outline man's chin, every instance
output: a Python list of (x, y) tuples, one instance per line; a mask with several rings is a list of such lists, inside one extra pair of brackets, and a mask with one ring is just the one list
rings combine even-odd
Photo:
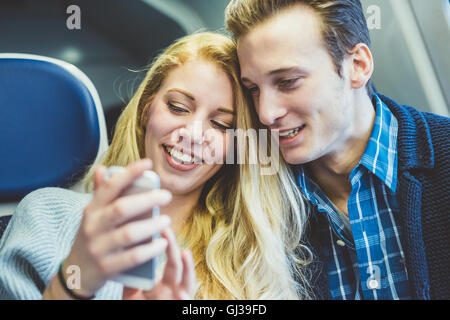
[(305, 155), (303, 150), (298, 150), (293, 149), (289, 150), (285, 150), (287, 151), (282, 150), (282, 155), (284, 159), (288, 164), (293, 165), (301, 165), (312, 161), (311, 157)]

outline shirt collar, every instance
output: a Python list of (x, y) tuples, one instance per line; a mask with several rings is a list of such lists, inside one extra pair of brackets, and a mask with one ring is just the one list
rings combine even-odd
[[(397, 148), (398, 122), (392, 113), (376, 94), (374, 98), (376, 113), (373, 129), (364, 153), (360, 160), (359, 164), (365, 167), (370, 172), (377, 176), (391, 191), (395, 193), (397, 185), (397, 161), (398, 163)], [(350, 175), (353, 176), (354, 172)]]

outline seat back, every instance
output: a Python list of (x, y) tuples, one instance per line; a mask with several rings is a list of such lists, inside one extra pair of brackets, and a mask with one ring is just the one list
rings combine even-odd
[(3, 234), (6, 229), (9, 222), (12, 216), (10, 215), (6, 215), (8, 216), (1, 216), (0, 219), (0, 241), (1, 239)]
[(25, 54), (3, 53), (0, 57), (0, 216), (12, 214), (16, 205), (25, 195), (34, 190), (45, 187), (62, 187), (82, 191), (81, 185), (76, 183), (88, 167), (102, 154), (107, 150), (108, 144), (105, 120), (99, 96), (94, 86), (85, 74), (73, 65), (56, 59), (34, 55)]

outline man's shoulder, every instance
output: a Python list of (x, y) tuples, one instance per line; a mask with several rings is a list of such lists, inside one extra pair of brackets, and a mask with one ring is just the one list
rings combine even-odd
[(444, 138), (448, 144), (449, 140), (450, 142), (450, 118), (445, 117), (431, 113), (423, 112), (423, 114), (430, 128), (432, 136), (438, 138)]
[(378, 94), (381, 99), (389, 108), (398, 119), (399, 121), (406, 122), (409, 124), (421, 125), (424, 121), (432, 126), (440, 126), (446, 128), (450, 128), (450, 118), (432, 113), (421, 111), (415, 107), (410, 105), (402, 105), (390, 98), (381, 94)]
[(408, 145), (413, 144), (422, 145), (426, 151), (430, 150), (424, 146), (428, 145), (434, 152), (443, 153), (440, 151), (446, 151), (450, 144), (450, 118), (427, 112), (420, 111), (414, 107), (407, 105), (401, 105), (390, 98), (379, 94), (380, 98), (388, 107), (398, 121), (399, 129), (398, 138), (400, 142), (399, 148), (410, 146)]
[[(401, 107), (414, 117), (418, 132), (425, 130), (429, 133), (430, 141), (429, 141), (435, 151), (435, 155), (440, 155), (444, 151), (448, 150), (450, 143), (450, 118), (432, 113), (420, 111), (410, 106), (405, 105)], [(421, 136), (424, 138), (426, 136)]]

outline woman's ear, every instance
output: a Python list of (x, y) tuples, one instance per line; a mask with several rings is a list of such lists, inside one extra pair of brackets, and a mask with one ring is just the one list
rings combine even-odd
[(373, 73), (374, 68), (374, 64), (373, 57), (371, 51), (367, 45), (363, 43), (359, 43), (353, 48), (349, 52), (351, 66), (350, 73), (351, 88), (357, 89), (364, 88), (371, 77)]

